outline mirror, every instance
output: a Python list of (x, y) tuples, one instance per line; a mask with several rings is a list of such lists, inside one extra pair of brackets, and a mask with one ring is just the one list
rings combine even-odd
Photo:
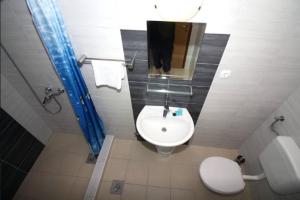
[(178, 79), (176, 80), (192, 80), (194, 71), (196, 66), (198, 56), (200, 49), (201, 42), (205, 31), (206, 23), (171, 22), (155, 21), (147, 21), (147, 28), (148, 64), (148, 77), (151, 78)]

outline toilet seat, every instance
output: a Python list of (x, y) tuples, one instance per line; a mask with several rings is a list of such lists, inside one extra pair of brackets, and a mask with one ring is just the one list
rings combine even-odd
[(237, 163), (229, 159), (222, 157), (207, 157), (200, 165), (199, 170), (200, 176), (204, 184), (211, 190), (218, 193), (223, 194), (234, 194), (239, 192), (243, 190), (245, 186), (245, 183), (242, 177), (241, 169)]

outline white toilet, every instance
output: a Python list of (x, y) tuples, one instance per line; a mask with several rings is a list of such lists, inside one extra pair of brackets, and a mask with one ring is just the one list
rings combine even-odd
[(205, 186), (209, 189), (217, 193), (226, 195), (235, 194), (243, 191), (245, 184), (244, 180), (260, 180), (266, 177), (271, 188), (276, 192), (280, 194), (291, 194), (300, 192), (300, 149), (291, 137), (283, 136), (278, 136), (266, 147), (260, 155), (259, 159), (265, 173), (253, 176), (247, 175), (242, 175), (240, 166), (235, 161), (222, 157), (209, 157), (202, 161), (199, 168), (199, 174)]

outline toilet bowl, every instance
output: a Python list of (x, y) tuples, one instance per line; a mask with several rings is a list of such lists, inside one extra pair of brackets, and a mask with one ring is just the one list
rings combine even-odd
[(235, 161), (222, 157), (209, 157), (202, 161), (199, 168), (199, 174), (205, 186), (209, 189), (220, 194), (235, 194), (244, 190), (245, 185), (245, 181), (258, 181), (266, 178), (272, 190), (277, 193), (285, 195), (286, 194), (300, 193), (300, 148), (291, 137), (285, 136), (278, 136), (273, 139), (259, 155), (259, 161), (263, 169), (263, 173), (255, 175), (242, 175), (240, 166)]
[(244, 190), (245, 184), (241, 170), (241, 169), (237, 163), (229, 159), (222, 157), (208, 157), (200, 163), (199, 172), (200, 176), (205, 186), (211, 190), (217, 193), (222, 194), (235, 194), (240, 192)]

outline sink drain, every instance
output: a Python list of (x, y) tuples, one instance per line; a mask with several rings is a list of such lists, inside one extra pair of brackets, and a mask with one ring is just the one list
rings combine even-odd
[(160, 130), (162, 130), (162, 132), (166, 132), (168, 130), (164, 127)]

